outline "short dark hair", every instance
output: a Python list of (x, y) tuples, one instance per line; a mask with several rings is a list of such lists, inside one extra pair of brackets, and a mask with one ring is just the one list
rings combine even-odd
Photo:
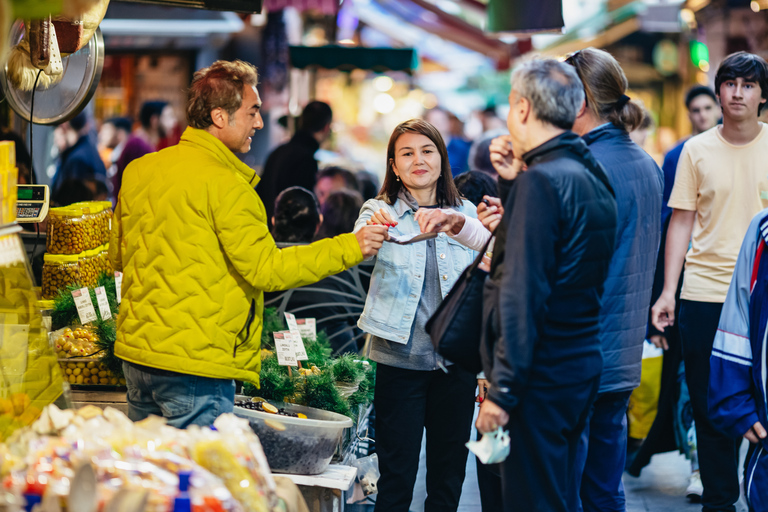
[(84, 128), (88, 122), (89, 117), (86, 111), (82, 111), (69, 120), (69, 126), (74, 130), (78, 132)]
[(690, 105), (693, 100), (700, 96), (704, 95), (708, 96), (716, 103), (719, 101), (715, 93), (710, 87), (701, 85), (697, 85), (690, 88), (686, 94), (685, 99), (685, 104), (686, 108), (690, 110)]
[(331, 108), (327, 103), (319, 101), (314, 101), (307, 104), (302, 113), (299, 123), (299, 129), (312, 133), (316, 133), (322, 130), (331, 123), (333, 115)]
[(320, 221), (320, 214), (318, 202), (313, 193), (303, 187), (295, 186), (283, 190), (275, 200), (273, 237), (276, 242), (289, 243), (308, 243), (312, 241)]
[(126, 117), (114, 117), (109, 119), (104, 123), (112, 124), (115, 128), (119, 130), (123, 130), (130, 133), (132, 129), (132, 122), (130, 118)]
[(331, 166), (322, 169), (318, 172), (316, 180), (318, 182), (323, 178), (331, 178), (340, 177), (344, 180), (346, 188), (353, 190), (359, 190), (359, 183), (356, 176), (351, 171), (339, 166)]
[(315, 240), (337, 236), (341, 234), (352, 232), (356, 221), (359, 215), (363, 203), (363, 199), (360, 193), (354, 190), (343, 189), (331, 193), (326, 199), (321, 210), (323, 218), (319, 229), (315, 237)]
[(455, 177), (454, 182), (457, 188), (462, 195), (464, 197), (475, 205), (479, 204), (485, 195), (494, 197), (498, 196), (498, 187), (497, 183), (492, 176), (485, 172), (477, 171), (468, 171)]
[(412, 119), (399, 124), (393, 131), (387, 145), (387, 166), (383, 185), (377, 197), (391, 205), (395, 203), (403, 183), (397, 179), (393, 169), (395, 157), (395, 145), (400, 136), (406, 133), (412, 133), (424, 135), (434, 143), (441, 158), (441, 172), (437, 185), (437, 198), (438, 206), (442, 208), (449, 207), (459, 207), (461, 203), (460, 195), (454, 184), (445, 142), (438, 130), (430, 123), (421, 119)]
[(139, 113), (139, 121), (142, 127), (149, 128), (151, 124), (151, 119), (155, 116), (160, 116), (163, 110), (168, 103), (164, 101), (147, 101), (142, 106)]
[[(715, 91), (719, 99), (720, 92), (720, 88), (723, 82), (740, 78), (745, 80), (757, 82), (761, 89), (761, 93), (762, 97), (768, 99), (768, 63), (761, 57), (757, 55), (743, 51), (739, 51), (727, 56), (719, 66), (715, 79)], [(761, 103), (758, 107), (758, 115), (760, 114), (766, 103)]]
[(359, 184), (359, 190), (365, 202), (376, 197), (380, 186), (380, 181), (376, 175), (368, 171), (358, 171), (356, 176)]

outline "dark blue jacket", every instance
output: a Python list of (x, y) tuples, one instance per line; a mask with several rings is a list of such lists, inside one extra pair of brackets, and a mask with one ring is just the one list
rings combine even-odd
[(93, 180), (103, 182), (106, 186), (106, 169), (95, 145), (87, 134), (80, 137), (76, 143), (71, 147), (65, 150), (61, 155), (58, 169), (52, 180), (51, 189), (51, 197), (55, 196), (60, 188), (66, 181), (73, 180)]
[(625, 130), (612, 124), (606, 124), (591, 131), (583, 137), (597, 161), (601, 163), (614, 190), (618, 209), (618, 217), (615, 249), (605, 283), (600, 314), (600, 335), (604, 363), (599, 393), (632, 390), (640, 384), (642, 352), (660, 237), (660, 218), (663, 184), (662, 172), (652, 158), (631, 139)]
[(595, 160), (583, 140), (572, 132), (565, 132), (523, 155), (528, 169), (513, 181), (499, 180), (500, 196), (505, 206), (504, 217), (495, 232), (496, 239), (489, 278), (485, 284), (483, 314), (484, 329), (481, 335), (481, 355), (485, 373), (491, 384), (487, 397), (508, 412), (516, 406), (528, 387), (555, 387), (560, 389), (598, 378), (602, 367), (601, 348), (598, 333), (601, 294), (615, 243), (616, 225), (616, 203), (603, 169)]

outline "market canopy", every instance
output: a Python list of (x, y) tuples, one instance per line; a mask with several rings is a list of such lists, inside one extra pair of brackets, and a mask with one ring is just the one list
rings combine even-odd
[(411, 48), (374, 48), (329, 45), (317, 47), (297, 46), (289, 46), (290, 62), (294, 68), (303, 69), (311, 67), (317, 67), (347, 71), (355, 69), (371, 70), (376, 72), (393, 71), (402, 71), (412, 74), (417, 67), (418, 61), (415, 49)]

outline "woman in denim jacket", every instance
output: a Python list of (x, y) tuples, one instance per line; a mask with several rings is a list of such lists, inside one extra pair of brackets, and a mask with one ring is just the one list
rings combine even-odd
[[(450, 364), (437, 355), (423, 327), (463, 271), (473, 260), (476, 253), (456, 241), (445, 232), (435, 238), (406, 245), (385, 243), (378, 254), (364, 310), (358, 323), (359, 327), (372, 335), (370, 358), (378, 363), (374, 403), (376, 410), (376, 445), (381, 471), (376, 511), (407, 512), (412, 499), (424, 427), (427, 435), (427, 495), (425, 511), (449, 511), (457, 509), (465, 473), (467, 450), (464, 444), (469, 440), (474, 407), (475, 376)], [(390, 225), (390, 235), (399, 236), (420, 233), (419, 214), (435, 208), (450, 209), (463, 217), (476, 217), (475, 205), (461, 198), (453, 182), (445, 144), (439, 132), (426, 121), (414, 119), (396, 126), (388, 144), (386, 177), (378, 197), (365, 202), (355, 226), (355, 231), (368, 224)]]

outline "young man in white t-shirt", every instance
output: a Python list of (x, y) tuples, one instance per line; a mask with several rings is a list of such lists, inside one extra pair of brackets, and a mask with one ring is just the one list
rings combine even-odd
[(738, 462), (740, 441), (715, 430), (707, 414), (707, 394), (711, 353), (721, 311), (741, 244), (752, 217), (768, 205), (768, 127), (757, 120), (768, 96), (768, 64), (756, 55), (740, 52), (728, 56), (719, 67), (714, 85), (723, 110), (723, 123), (692, 138), (685, 145), (678, 164), (675, 182), (668, 205), (673, 209), (665, 250), (665, 279), (662, 294), (652, 309), (652, 323), (661, 330), (675, 322), (675, 295), (682, 266), (686, 262), (679, 316), (679, 323), (688, 385), (696, 428), (698, 455), (703, 486), (702, 504), (704, 512), (733, 511), (739, 497)]

